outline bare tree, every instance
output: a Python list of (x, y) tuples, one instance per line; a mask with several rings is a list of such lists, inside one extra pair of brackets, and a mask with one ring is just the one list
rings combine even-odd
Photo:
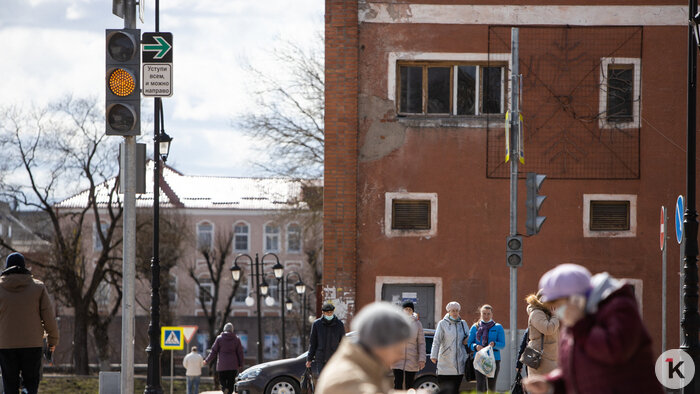
[[(232, 280), (229, 269), (230, 259), (232, 255), (233, 238), (231, 232), (220, 234), (214, 241), (213, 247), (199, 245), (199, 252), (205, 262), (203, 270), (197, 270), (197, 266), (191, 266), (188, 273), (195, 283), (198, 294), (198, 301), (208, 325), (209, 343), (213, 343), (216, 337), (216, 333), (222, 330), (232, 311), (232, 301), (238, 289), (239, 283)], [(230, 286), (231, 290), (226, 298), (226, 286)]]
[[(121, 228), (122, 206), (117, 193), (117, 153), (115, 144), (105, 137), (102, 125), (104, 117), (97, 108), (95, 100), (66, 98), (55, 104), (29, 110), (6, 108), (0, 110), (0, 146), (4, 150), (5, 180), (0, 187), (0, 193), (9, 200), (16, 201), (25, 208), (41, 211), (49, 218), (50, 230), (37, 229), (34, 234), (51, 245), (44, 259), (32, 261), (45, 275), (46, 283), (60, 304), (73, 309), (74, 315), (72, 358), (76, 374), (88, 374), (88, 327), (92, 325), (98, 331), (116, 314), (118, 302), (104, 314), (94, 303), (96, 292), (105, 281), (121, 293), (119, 284), (121, 275), (118, 249), (121, 243)], [(86, 190), (84, 199), (69, 205), (55, 205), (60, 198), (76, 190)], [(92, 234), (96, 247), (94, 252), (85, 249)], [(2, 240), (3, 246), (10, 248), (9, 242)]]
[(254, 94), (256, 101), (256, 112), (251, 112), (240, 117), (235, 122), (246, 134), (266, 147), (266, 161), (257, 163), (260, 167), (273, 174), (302, 178), (320, 178), (323, 173), (324, 151), (324, 49), (323, 36), (319, 34), (312, 46), (307, 48), (288, 41), (272, 52), (276, 66), (276, 72), (265, 72), (252, 66), (247, 67), (255, 83)]

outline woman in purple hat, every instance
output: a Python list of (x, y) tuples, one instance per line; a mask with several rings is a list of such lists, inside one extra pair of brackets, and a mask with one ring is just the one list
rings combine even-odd
[(539, 283), (542, 294), (541, 300), (554, 309), (563, 327), (559, 347), (559, 368), (544, 376), (533, 376), (523, 382), (529, 394), (562, 393), (592, 394), (609, 393), (663, 393), (654, 371), (655, 361), (651, 338), (641, 319), (632, 286), (612, 278), (607, 272), (592, 276), (586, 268), (572, 264), (563, 264), (545, 273)]

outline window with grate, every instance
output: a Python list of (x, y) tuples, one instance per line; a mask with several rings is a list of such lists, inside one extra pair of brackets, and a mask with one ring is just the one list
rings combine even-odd
[(590, 231), (626, 231), (630, 230), (630, 201), (590, 201)]
[(431, 200), (406, 200), (394, 199), (392, 202), (392, 230), (431, 230)]
[(634, 65), (609, 64), (608, 68), (607, 93), (607, 120), (610, 122), (629, 122), (633, 120), (633, 89)]

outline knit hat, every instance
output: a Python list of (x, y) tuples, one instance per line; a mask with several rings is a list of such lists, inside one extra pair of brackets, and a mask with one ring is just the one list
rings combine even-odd
[(402, 308), (409, 308), (413, 311), (415, 311), (415, 307), (413, 302), (409, 301), (404, 301), (402, 305)]
[(413, 334), (413, 326), (408, 315), (396, 306), (386, 302), (375, 302), (365, 307), (356, 315), (352, 321), (352, 329), (357, 332), (357, 339), (359, 343), (370, 348), (378, 348), (387, 347), (404, 341), (410, 338)]
[(335, 306), (331, 303), (329, 302), (325, 302), (322, 307), (322, 311), (325, 312), (333, 311), (335, 310)]
[(582, 266), (574, 264), (562, 264), (547, 272), (543, 275), (539, 282), (542, 302), (549, 302), (574, 295), (584, 295), (590, 290), (590, 284), (591, 274), (589, 270)]
[(455, 310), (459, 312), (461, 310), (461, 306), (458, 302), (454, 301), (450, 302), (446, 305), (446, 311), (448, 312), (452, 310)]
[(15, 252), (15, 253), (10, 254), (6, 259), (6, 264), (5, 269), (10, 268), (14, 266), (17, 266), (21, 268), (26, 268), (25, 259), (23, 255)]
[(233, 324), (229, 322), (224, 325), (223, 331), (225, 332), (229, 332), (229, 333), (233, 332)]

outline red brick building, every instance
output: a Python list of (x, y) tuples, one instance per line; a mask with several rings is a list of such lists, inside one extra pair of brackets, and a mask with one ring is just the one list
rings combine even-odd
[[(559, 263), (576, 263), (634, 281), (646, 324), (654, 336), (656, 350), (661, 349), (661, 253), (659, 249), (659, 208), (666, 204), (672, 224), (675, 197), (684, 192), (685, 168), (687, 5), (671, 0), (599, 1), (562, 0), (555, 6), (540, 0), (486, 0), (354, 1), (326, 0), (326, 151), (324, 221), (324, 288), (326, 297), (336, 300), (346, 315), (375, 300), (417, 299), (424, 325), (431, 328), (444, 314), (444, 304), (455, 299), (463, 305), (463, 317), (474, 321), (478, 305), (492, 303), (496, 319), (508, 327), (509, 273), (505, 263), (505, 239), (508, 233), (509, 184), (504, 155), (504, 115), (509, 106), (511, 54), (510, 27), (519, 26), (525, 144), (525, 163), (519, 171), (547, 174), (541, 193), (548, 196), (541, 213), (548, 217), (539, 235), (524, 240), (524, 265), (519, 271), (519, 299), (536, 290), (539, 276)], [(679, 247), (669, 239), (668, 276), (668, 346), (679, 346)], [(519, 231), (524, 234), (525, 181), (520, 182)], [(525, 303), (519, 306), (519, 328), (526, 327)]]

